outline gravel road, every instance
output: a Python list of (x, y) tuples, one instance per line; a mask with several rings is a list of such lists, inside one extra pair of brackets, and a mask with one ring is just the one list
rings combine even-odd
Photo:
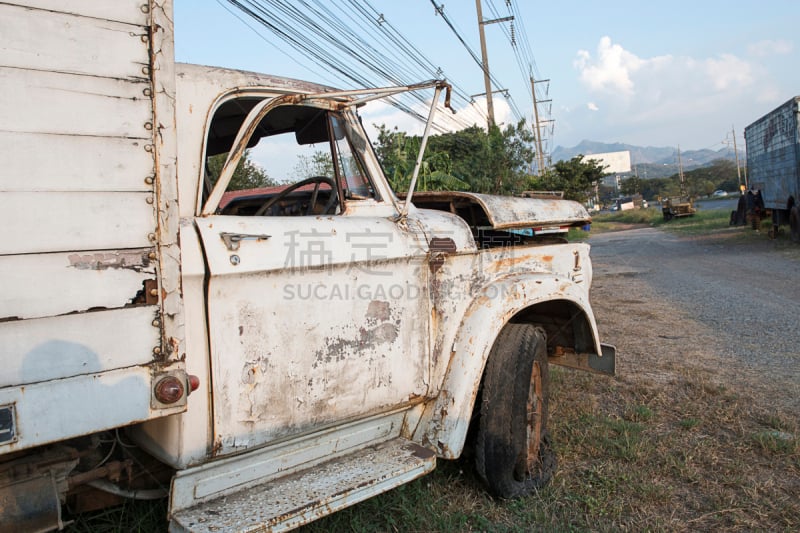
[(592, 298), (602, 337), (620, 345), (621, 369), (635, 371), (649, 371), (653, 361), (680, 366), (683, 361), (699, 364), (722, 381), (759, 390), (764, 397), (800, 413), (800, 246), (783, 241), (742, 242), (734, 238), (744, 229), (733, 228), (702, 237), (684, 236), (653, 228), (642, 228), (592, 235), (590, 239), (595, 276)]

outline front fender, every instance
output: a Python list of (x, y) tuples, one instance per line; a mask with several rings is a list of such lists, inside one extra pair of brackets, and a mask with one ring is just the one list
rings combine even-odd
[(500, 331), (511, 319), (525, 310), (540, 303), (559, 301), (576, 306), (590, 326), (596, 353), (601, 353), (598, 332), (585, 287), (565, 277), (542, 274), (520, 274), (496, 280), (482, 288), (469, 306), (461, 322), (453, 343), (448, 367), (439, 395), (427, 406), (414, 435), (414, 440), (437, 450), (441, 457), (450, 459), (458, 457), (462, 451), (483, 372), (489, 353)]

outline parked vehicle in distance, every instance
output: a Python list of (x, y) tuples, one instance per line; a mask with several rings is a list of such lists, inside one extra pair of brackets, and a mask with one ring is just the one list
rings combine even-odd
[(696, 209), (694, 205), (694, 199), (688, 196), (677, 196), (675, 197), (661, 198), (662, 214), (664, 220), (669, 221), (677, 217), (683, 217), (692, 216), (696, 213)]
[(722, 190), (717, 190), (712, 193), (712, 197), (725, 197), (729, 194), (726, 191)]

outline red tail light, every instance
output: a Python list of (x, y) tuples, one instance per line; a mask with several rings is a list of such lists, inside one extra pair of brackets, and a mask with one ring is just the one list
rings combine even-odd
[(167, 376), (158, 381), (155, 386), (154, 393), (157, 400), (164, 404), (171, 404), (175, 403), (181, 399), (185, 392), (183, 383), (177, 377), (171, 376)]
[(189, 375), (188, 377), (189, 379), (190, 393), (198, 389), (200, 384), (200, 380), (198, 376), (193, 375)]

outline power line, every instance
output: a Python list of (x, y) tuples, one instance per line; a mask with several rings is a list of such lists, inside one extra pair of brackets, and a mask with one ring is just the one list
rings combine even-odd
[[(385, 85), (407, 85), (429, 77), (439, 77), (444, 73), (392, 27), (387, 26), (385, 19), (367, 2), (368, 9), (356, 2), (348, 0), (339, 11), (330, 9), (329, 3), (317, 0), (290, 2), (286, 0), (226, 0), (232, 5), (248, 15), (304, 56), (325, 67), (338, 78), (362, 87), (375, 87)], [(405, 94), (389, 100), (390, 104), (424, 123), (426, 117), (414, 108), (428, 104), (423, 95)], [(461, 117), (442, 114), (434, 127), (441, 132), (470, 126)], [(456, 93), (460, 100), (467, 102), (467, 97), (462, 89)]]

